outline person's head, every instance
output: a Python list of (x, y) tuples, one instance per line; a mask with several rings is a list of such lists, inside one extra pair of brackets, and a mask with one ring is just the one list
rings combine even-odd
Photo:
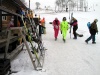
[(55, 19), (56, 20), (58, 20), (57, 16)]
[(66, 17), (63, 17), (63, 21), (66, 21)]
[(97, 24), (98, 20), (99, 19), (94, 19), (94, 23), (95, 21)]
[(12, 17), (11, 19), (12, 23), (14, 20)]
[(76, 20), (73, 16), (72, 19), (72, 20)]
[(43, 20), (45, 20), (45, 18), (43, 16)]
[(37, 14), (35, 14), (35, 17), (37, 17)]

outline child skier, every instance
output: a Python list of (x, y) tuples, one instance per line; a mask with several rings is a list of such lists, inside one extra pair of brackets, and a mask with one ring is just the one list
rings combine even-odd
[(69, 29), (68, 22), (66, 21), (66, 17), (63, 17), (63, 20), (60, 25), (60, 28), (63, 38), (64, 43), (66, 41), (66, 37), (68, 29)]

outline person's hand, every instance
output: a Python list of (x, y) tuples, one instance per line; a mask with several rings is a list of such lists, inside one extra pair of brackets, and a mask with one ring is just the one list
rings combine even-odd
[(98, 35), (98, 32), (97, 33)]
[(62, 35), (62, 30), (61, 33)]

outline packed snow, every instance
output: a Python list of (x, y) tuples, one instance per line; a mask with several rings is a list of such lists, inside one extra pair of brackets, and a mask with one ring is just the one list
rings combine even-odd
[(34, 70), (34, 68), (28, 54), (27, 50), (23, 50), (11, 63), (11, 70), (15, 71), (19, 71), (10, 75), (100, 75), (100, 34), (98, 31), (98, 34), (96, 36), (96, 44), (92, 44), (92, 40), (91, 42), (90, 40), (88, 44), (85, 43), (85, 41), (90, 35), (89, 31), (87, 27), (87, 22), (93, 22), (94, 19), (98, 19), (98, 24), (97, 22), (98, 28), (99, 32), (100, 31), (100, 16), (99, 5), (98, 8), (93, 11), (83, 12), (79, 12), (73, 11), (73, 15), (78, 21), (78, 28), (77, 33), (85, 35), (82, 37), (78, 37), (77, 40), (74, 40), (73, 38), (73, 34), (71, 34), (71, 38), (70, 39), (70, 34), (68, 30), (66, 41), (65, 43), (63, 42), (61, 33), (59, 31), (59, 35), (57, 41), (55, 41), (54, 34), (53, 25), (48, 23), (51, 22), (55, 19), (56, 16), (61, 22), (63, 17), (66, 17), (69, 22), (69, 12), (55, 13), (46, 13), (46, 10), (45, 13), (38, 11), (40, 12), (36, 12), (41, 18), (45, 17), (46, 21), (46, 34), (43, 34), (42, 37), (44, 45), (44, 46), (47, 50), (45, 52), (45, 57), (43, 69), (42, 71), (38, 71)]

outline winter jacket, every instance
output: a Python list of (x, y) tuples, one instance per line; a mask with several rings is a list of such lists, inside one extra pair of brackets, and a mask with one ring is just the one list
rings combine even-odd
[(53, 23), (54, 29), (59, 29), (60, 21), (58, 20), (54, 20)]
[(45, 21), (44, 17), (40, 22), (43, 27), (45, 23)]
[(60, 30), (63, 31), (67, 31), (69, 29), (68, 22), (66, 21), (62, 21), (60, 25)]
[(69, 24), (73, 26), (79, 25), (78, 24), (77, 20), (74, 20)]
[(90, 34), (95, 35), (97, 32), (98, 34), (98, 30), (96, 22), (94, 21), (91, 25), (90, 30)]

